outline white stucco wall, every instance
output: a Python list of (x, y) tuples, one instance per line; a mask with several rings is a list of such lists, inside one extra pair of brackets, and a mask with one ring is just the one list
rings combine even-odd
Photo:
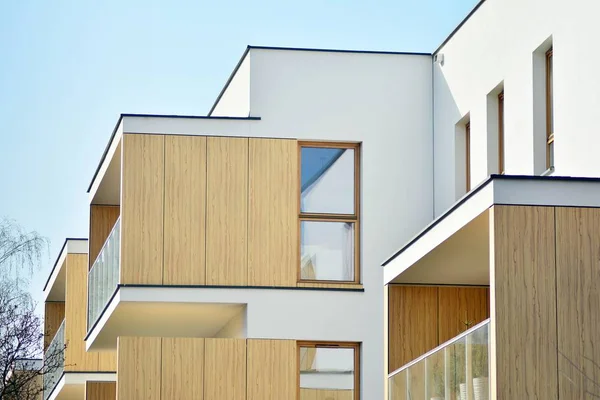
[(464, 185), (456, 180), (455, 166), (462, 161), (456, 159), (455, 126), (465, 115), (470, 114), (471, 126), (471, 187), (475, 186), (491, 173), (496, 173), (496, 145), (488, 142), (488, 128), (496, 110), (488, 104), (488, 96), (503, 83), (505, 112), (505, 168), (507, 174), (541, 174), (545, 169), (545, 102), (538, 89), (544, 90), (544, 68), (537, 65), (543, 58), (543, 52), (551, 43), (554, 50), (555, 175), (598, 176), (600, 172), (600, 163), (595, 151), (600, 143), (596, 118), (600, 104), (600, 75), (596, 71), (600, 55), (595, 50), (599, 35), (596, 18), (600, 9), (600, 3), (587, 0), (564, 1), (558, 0), (487, 0), (438, 53), (444, 54), (444, 65), (434, 64), (435, 196), (435, 211), (438, 216), (461, 196)]
[(246, 54), (235, 74), (232, 78), (212, 112), (211, 116), (247, 117), (249, 113), (250, 79), (250, 54)]
[[(194, 289), (194, 301), (203, 302), (202, 296), (216, 296), (224, 301), (247, 305), (246, 331), (249, 338), (273, 338), (307, 340), (336, 340), (361, 342), (361, 398), (382, 399), (384, 392), (384, 344), (383, 271), (380, 264), (433, 218), (433, 182), (432, 63), (430, 55), (378, 54), (262, 49), (250, 49), (250, 115), (261, 120), (228, 120), (189, 118), (125, 117), (122, 124), (124, 133), (243, 136), (362, 142), (361, 152), (360, 257), (363, 292), (300, 290), (264, 290)], [(188, 289), (156, 289), (157, 293), (172, 290), (165, 299), (184, 301)], [(142, 289), (127, 288), (127, 293)], [(153, 301), (163, 301), (153, 295)]]
[[(344, 340), (362, 341), (361, 391), (364, 398), (375, 399), (383, 398), (384, 354), (383, 335), (383, 273), (380, 263), (432, 219), (433, 207), (432, 175), (433, 171), (432, 143), (432, 96), (431, 57), (415, 55), (364, 54), (252, 49), (250, 116), (261, 116), (261, 122), (252, 128), (254, 133), (260, 129), (261, 136), (286, 137), (315, 140), (362, 141), (361, 180), (361, 266), (365, 293), (347, 297), (361, 300), (354, 307), (343, 301), (336, 302), (334, 314), (342, 315), (345, 321)], [(296, 339), (317, 339), (309, 331), (318, 331), (331, 339), (333, 331), (339, 331), (331, 319), (315, 319), (309, 313), (301, 316), (312, 328), (299, 330)], [(318, 303), (341, 295), (314, 292), (309, 295)], [(249, 327), (255, 326), (249, 315)], [(279, 330), (274, 326), (264, 330)]]

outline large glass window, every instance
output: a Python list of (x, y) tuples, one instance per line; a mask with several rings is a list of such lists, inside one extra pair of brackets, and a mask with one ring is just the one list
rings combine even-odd
[(300, 400), (325, 399), (349, 399), (356, 400), (360, 398), (359, 351), (359, 344), (353, 343), (306, 342), (298, 344), (299, 388)]
[(300, 142), (300, 189), (299, 212), (300, 248), (300, 266), (298, 275), (299, 281), (340, 282), (360, 283), (360, 275), (358, 266), (359, 182), (360, 146), (356, 143), (312, 143)]

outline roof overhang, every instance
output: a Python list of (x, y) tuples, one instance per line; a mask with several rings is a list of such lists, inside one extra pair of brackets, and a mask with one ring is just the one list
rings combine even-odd
[[(493, 175), (458, 201), (446, 212), (436, 219), (382, 264), (384, 268), (384, 284), (394, 283), (469, 284), (484, 284), (489, 263), (488, 251), (489, 227), (488, 210), (495, 205), (534, 206), (591, 207), (600, 207), (600, 178), (519, 176)], [(475, 266), (484, 264), (480, 269), (471, 268), (463, 275), (456, 275), (457, 282), (450, 280), (449, 276), (444, 276), (444, 266), (453, 261), (447, 256), (458, 253), (462, 255), (461, 263)]]
[(85, 398), (85, 388), (86, 382), (116, 382), (116, 372), (73, 372), (65, 371), (59, 381), (50, 394), (47, 400), (80, 400)]
[(55, 262), (43, 289), (44, 301), (65, 301), (66, 277), (66, 272), (65, 263), (68, 254), (88, 254), (88, 240), (84, 238), (67, 238), (64, 243)]
[(129, 114), (122, 114), (118, 120), (96, 170), (88, 189), (91, 204), (104, 204), (117, 205), (111, 200), (115, 198), (114, 190), (119, 190), (120, 184), (113, 182), (120, 179), (121, 167), (121, 154), (120, 149), (121, 139), (124, 134), (188, 135), (209, 136), (229, 136), (252, 137), (252, 127), (260, 121), (260, 117), (217, 117), (195, 116), (161, 115)]

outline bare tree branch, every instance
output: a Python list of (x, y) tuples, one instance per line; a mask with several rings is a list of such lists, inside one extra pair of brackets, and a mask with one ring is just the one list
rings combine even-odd
[[(62, 371), (64, 360), (64, 345), (62, 341), (57, 341), (58, 345), (48, 347), (44, 355), (42, 325), (41, 320), (35, 313), (35, 305), (29, 294), (21, 290), (13, 281), (5, 279), (0, 281), (0, 378), (0, 400), (38, 400), (43, 390), (51, 390), (55, 382), (44, 379), (45, 376)], [(38, 359), (44, 357), (43, 362), (27, 364), (27, 360)]]
[(39, 265), (43, 255), (48, 249), (48, 240), (40, 235), (35, 231), (27, 232), (13, 220), (4, 218), (0, 220), (0, 277), (13, 273), (18, 277), (20, 272), (24, 270), (29, 274), (33, 273), (35, 267)]

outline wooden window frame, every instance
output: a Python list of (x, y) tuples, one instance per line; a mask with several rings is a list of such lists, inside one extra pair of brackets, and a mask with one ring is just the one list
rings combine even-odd
[[(298, 181), (298, 203), (297, 207), (298, 213), (298, 252), (297, 283), (356, 284), (360, 284), (361, 280), (360, 261), (360, 179), (361, 142), (338, 142), (316, 141), (298, 141), (298, 172), (299, 176)], [(302, 148), (327, 148), (350, 149), (354, 150), (354, 214), (313, 213), (301, 212), (301, 203), (302, 183), (301, 179), (302, 169)], [(301, 279), (301, 244), (302, 246), (301, 224), (306, 221), (311, 222), (345, 222), (354, 224), (354, 280), (350, 281), (334, 280)]]
[(505, 172), (505, 163), (504, 156), (505, 158), (504, 139), (504, 90), (498, 96), (498, 148), (499, 146), (498, 153), (499, 160), (498, 165), (498, 172), (503, 175)]
[(360, 400), (360, 351), (361, 347), (360, 343), (356, 342), (326, 341), (297, 341), (297, 348), (297, 399), (300, 399), (300, 368), (300, 351), (302, 347), (309, 348), (324, 348), (347, 349), (354, 349), (354, 400)]
[(468, 193), (471, 189), (471, 168), (470, 163), (471, 165), (470, 148), (470, 136), (471, 132), (470, 125), (470, 121), (465, 124), (465, 146), (466, 154), (465, 152), (466, 172), (465, 170), (466, 176), (465, 175), (466, 183), (466, 192)]
[[(546, 74), (546, 166), (548, 170), (553, 167), (551, 160), (551, 148), (554, 142), (553, 122), (554, 116), (553, 98), (554, 92), (550, 93), (550, 89), (552, 84), (554, 70), (553, 65), (553, 48), (550, 48), (546, 53), (545, 76)], [(552, 68), (552, 75), (551, 72), (551, 66)]]

